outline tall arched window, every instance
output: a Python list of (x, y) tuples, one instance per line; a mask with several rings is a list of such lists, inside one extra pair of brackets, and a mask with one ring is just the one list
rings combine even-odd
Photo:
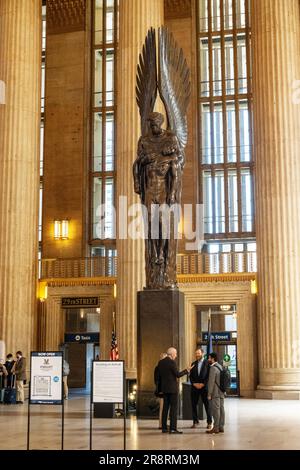
[[(103, 244), (111, 247), (115, 238), (114, 202), (115, 198), (115, 122), (116, 105), (115, 100), (116, 68), (116, 54), (118, 14), (118, 0), (93, 0), (92, 62), (92, 147), (91, 170), (92, 205), (91, 210), (92, 219), (91, 228), (91, 244), (96, 247), (93, 254), (103, 254)], [(105, 211), (104, 223), (100, 222), (102, 218), (101, 205)]]
[(207, 240), (218, 241), (220, 247), (226, 241), (242, 241), (252, 247), (255, 235), (254, 200), (254, 164), (252, 152), (252, 118), (251, 67), (250, 45), (251, 37), (250, 12), (250, 0), (197, 0), (198, 62), (199, 117), (200, 127), (199, 138), (201, 177), (201, 198), (204, 204), (204, 231)]

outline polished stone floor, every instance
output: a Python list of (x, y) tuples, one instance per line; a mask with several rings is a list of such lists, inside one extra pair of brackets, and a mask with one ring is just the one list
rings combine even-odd
[[(277, 450), (300, 449), (300, 401), (279, 401), (236, 399), (226, 399), (226, 413), (227, 423), (224, 435), (206, 435), (204, 421), (197, 430), (190, 429), (191, 422), (185, 421), (179, 421), (179, 427), (183, 432), (182, 436), (163, 434), (157, 430), (157, 422), (153, 420), (138, 420), (134, 417), (127, 419), (127, 443), (128, 449), (157, 450), (177, 450), (226, 449), (230, 450), (245, 449), (266, 449)], [(31, 433), (30, 449), (60, 449), (61, 425), (59, 407), (32, 406)], [(64, 448), (84, 450), (89, 448), (89, 398), (75, 397), (66, 402), (65, 411), (65, 429)], [(25, 405), (0, 405), (0, 426), (1, 432), (0, 449), (26, 449), (27, 423), (27, 404)], [(123, 419), (98, 419), (93, 421), (93, 449), (102, 450), (117, 450), (122, 449), (123, 441)]]

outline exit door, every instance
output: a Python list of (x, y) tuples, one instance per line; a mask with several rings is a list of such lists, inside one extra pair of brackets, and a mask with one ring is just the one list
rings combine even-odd
[(86, 388), (86, 344), (74, 343), (68, 343), (67, 349), (68, 353), (68, 361), (70, 368), (70, 372), (68, 378), (68, 384), (69, 388), (77, 388), (82, 389)]
[[(227, 393), (228, 395), (237, 396), (239, 395), (239, 378), (237, 366), (237, 345), (234, 343), (227, 343), (223, 342), (221, 343), (213, 341), (213, 351), (218, 355), (218, 361), (222, 366), (225, 359), (227, 360), (229, 355), (229, 363), (228, 367), (230, 371), (231, 375), (231, 386)], [(207, 343), (202, 343), (201, 346), (205, 352), (208, 344)]]
[[(237, 318), (236, 307), (235, 305), (223, 306), (214, 305), (212, 306), (199, 306), (197, 309), (197, 324), (199, 333), (197, 343), (206, 353), (207, 349), (207, 343), (209, 320), (210, 317), (210, 330), (212, 337), (212, 348), (218, 357), (218, 361), (221, 365), (225, 365), (229, 368), (231, 375), (231, 387), (228, 391), (228, 395), (239, 396), (239, 381), (238, 362), (237, 339)], [(225, 312), (223, 309), (226, 307)]]
[(228, 355), (230, 359), (228, 368), (229, 368), (231, 375), (231, 385), (230, 389), (226, 394), (233, 395), (239, 395), (238, 375), (237, 366), (237, 348), (236, 344), (222, 344), (215, 343), (213, 346), (213, 350), (217, 353), (221, 366), (225, 358), (226, 360)]

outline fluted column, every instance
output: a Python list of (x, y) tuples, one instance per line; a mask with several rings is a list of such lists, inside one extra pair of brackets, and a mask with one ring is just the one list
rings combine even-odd
[(6, 95), (5, 104), (0, 104), (0, 340), (5, 340), (6, 352), (15, 352), (20, 348), (26, 356), (32, 347), (36, 347), (32, 340), (36, 333), (36, 303), (38, 237), (39, 154), (40, 102), (41, 36), (41, 0), (0, 0), (0, 80), (6, 84)]
[[(135, 98), (136, 70), (139, 55), (149, 27), (157, 28), (163, 24), (163, 0), (120, 0), (120, 20), (118, 66), (118, 100), (117, 105), (118, 109), (117, 138), (118, 143), (117, 158), (117, 197), (126, 195), (128, 207), (139, 201), (133, 190), (132, 165), (136, 157), (137, 145), (140, 134), (140, 120)], [(118, 238), (117, 242), (118, 264), (117, 297), (117, 331), (120, 353), (120, 357), (126, 361), (127, 377), (136, 377), (137, 358), (136, 345), (136, 301), (137, 291), (143, 288), (144, 282), (144, 240), (123, 240)]]
[(296, 80), (300, 80), (300, 66), (299, 51), (300, 25), (299, 0), (254, 0), (252, 4), (253, 48), (254, 137), (256, 160), (256, 195), (258, 262), (258, 299), (259, 303), (258, 320), (259, 344), (259, 389), (265, 392), (266, 397), (281, 397), (280, 393), (291, 392), (290, 397), (299, 397), (300, 383), (300, 199), (300, 106), (297, 94), (292, 92)]

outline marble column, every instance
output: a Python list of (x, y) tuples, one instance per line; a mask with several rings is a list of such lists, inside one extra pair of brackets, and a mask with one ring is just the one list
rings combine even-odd
[[(135, 98), (136, 70), (139, 55), (149, 27), (157, 28), (163, 24), (163, 12), (164, 4), (163, 0), (120, 0), (120, 20), (118, 66), (118, 80), (117, 125), (117, 201), (120, 196), (126, 196), (128, 207), (139, 201), (133, 190), (132, 165), (136, 157), (137, 144), (140, 134), (140, 120)], [(137, 358), (137, 327), (136, 323), (137, 309), (137, 291), (142, 289), (144, 285), (144, 240), (120, 239), (120, 230), (124, 228), (124, 224), (119, 224), (117, 242), (118, 264), (117, 297), (117, 331), (120, 355), (126, 362), (127, 378), (136, 378)], [(125, 212), (118, 202), (118, 212)]]
[(299, 53), (300, 23), (299, 0), (254, 0), (252, 4), (253, 52), (254, 142), (256, 165), (256, 206), (258, 261), (258, 322), (259, 344), (259, 377), (258, 396), (269, 398), (300, 398), (300, 393), (300, 243), (300, 160), (299, 156), (300, 142), (300, 107), (299, 92), (300, 62)]
[(0, 339), (5, 341), (6, 353), (10, 352), (14, 353), (19, 349), (28, 356), (30, 349), (37, 347), (33, 340), (37, 333), (36, 309), (38, 238), (39, 159), (41, 64), (41, 0), (1, 0), (0, 5), (0, 81), (4, 82), (6, 91), (5, 104), (0, 104)]

